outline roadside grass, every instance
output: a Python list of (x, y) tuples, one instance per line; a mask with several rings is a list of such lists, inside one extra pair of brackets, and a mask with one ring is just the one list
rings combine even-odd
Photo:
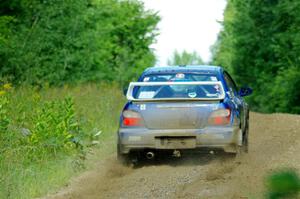
[(27, 86), (23, 86), (15, 89), (0, 87), (0, 91), (3, 91), (0, 97), (0, 192), (0, 198), (36, 198), (56, 190), (66, 184), (70, 178), (80, 173), (86, 166), (86, 156), (91, 151), (97, 151), (97, 158), (102, 158), (112, 153), (115, 149), (116, 134), (120, 112), (125, 101), (121, 91), (117, 85), (95, 84), (87, 84), (78, 86), (66, 86), (58, 88), (42, 88)]

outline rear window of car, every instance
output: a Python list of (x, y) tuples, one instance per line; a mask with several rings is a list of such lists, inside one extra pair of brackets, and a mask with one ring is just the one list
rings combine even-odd
[[(145, 76), (142, 80), (144, 82), (210, 82), (202, 85), (190, 85), (178, 84), (148, 86), (144, 86), (136, 87), (134, 97), (137, 99), (149, 99), (172, 98), (218, 98), (222, 93), (222, 89), (217, 82), (219, 81), (216, 75), (206, 74), (177, 73), (173, 74), (156, 74), (158, 75), (153, 74)], [(216, 81), (216, 84), (212, 83)]]
[(159, 82), (176, 81), (219, 81), (216, 75), (204, 74), (185, 73), (175, 73), (173, 74), (153, 74), (145, 76), (142, 81), (145, 82)]

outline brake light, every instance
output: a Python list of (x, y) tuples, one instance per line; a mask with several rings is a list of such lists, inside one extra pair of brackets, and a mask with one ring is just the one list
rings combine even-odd
[(219, 109), (211, 113), (210, 117), (209, 115), (208, 123), (211, 125), (226, 125), (230, 124), (231, 117), (231, 113), (230, 109)]
[(143, 126), (143, 121), (141, 115), (137, 112), (129, 110), (125, 110), (124, 112), (123, 110), (123, 125), (126, 126)]

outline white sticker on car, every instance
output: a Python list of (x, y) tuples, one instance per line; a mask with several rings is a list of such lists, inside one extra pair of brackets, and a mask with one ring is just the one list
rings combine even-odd
[(210, 77), (211, 81), (217, 81), (217, 77), (213, 76)]
[(216, 84), (214, 87), (217, 92), (220, 92), (220, 86)]
[(192, 93), (188, 93), (188, 96), (191, 98), (195, 98), (197, 95), (197, 93), (195, 92), (190, 92)]
[(209, 97), (219, 97), (219, 94), (218, 93), (214, 94), (207, 93), (206, 96)]
[(148, 82), (150, 79), (150, 77), (146, 77), (142, 80), (145, 82)]
[(140, 110), (146, 110), (146, 104), (141, 104), (140, 106)]
[(152, 99), (154, 97), (155, 93), (155, 91), (142, 91), (139, 95), (138, 99), (139, 98), (140, 99)]
[(180, 79), (184, 79), (185, 78), (185, 74), (181, 73), (177, 73), (176, 76), (176, 78)]

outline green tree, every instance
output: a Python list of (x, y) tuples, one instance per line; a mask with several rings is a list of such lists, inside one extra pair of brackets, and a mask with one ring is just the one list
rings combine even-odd
[[(57, 0), (43, 0), (39, 1), (19, 0), (15, 0), (9, 2), (1, 3), (0, 13), (6, 16), (13, 17), (15, 21), (10, 28), (9, 38), (0, 50), (1, 63), (0, 68), (0, 77), (8, 77), (16, 83), (21, 82), (26, 82), (32, 84), (42, 84), (45, 82), (52, 84), (60, 84), (67, 82), (104, 81), (116, 81), (123, 83), (130, 80), (138, 74), (145, 68), (154, 64), (155, 58), (153, 53), (148, 46), (152, 44), (157, 33), (156, 28), (159, 18), (156, 13), (150, 11), (146, 11), (142, 3), (138, 1), (132, 0), (121, 1), (117, 0), (101, 0), (97, 1), (83, 0), (69, 0), (65, 1)], [(3, 37), (1, 33), (0, 38)]]
[(184, 50), (182, 53), (180, 53), (176, 50), (175, 50), (172, 56), (172, 58), (168, 60), (168, 65), (200, 65), (204, 64), (203, 60), (202, 59), (195, 51), (191, 53), (188, 52)]
[(254, 110), (266, 112), (285, 112), (300, 113), (299, 89), (297, 80), (300, 79), (300, 74), (296, 71), (300, 71), (300, 61), (299, 57), (300, 49), (300, 2), (296, 0), (285, 0), (281, 1), (273, 0), (264, 1), (258, 0), (229, 0), (224, 16), (223, 26), (223, 30), (219, 35), (219, 39), (213, 48), (213, 52), (214, 56), (213, 61), (214, 64), (223, 66), (231, 72), (239, 85), (249, 85), (254, 89), (254, 93), (248, 100)]

